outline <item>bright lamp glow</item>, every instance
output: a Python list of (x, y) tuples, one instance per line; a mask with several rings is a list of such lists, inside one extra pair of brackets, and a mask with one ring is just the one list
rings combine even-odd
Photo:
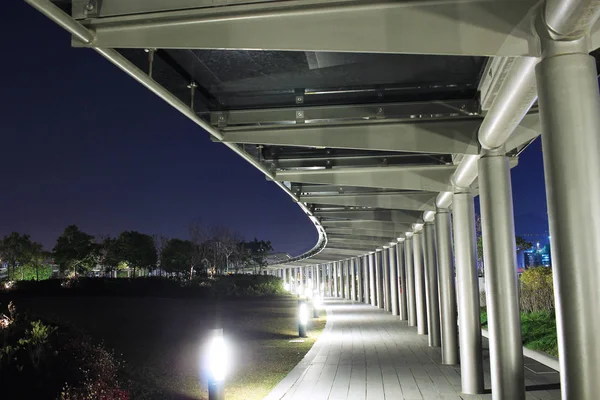
[(209, 344), (208, 353), (208, 367), (211, 379), (221, 382), (225, 379), (225, 377), (229, 370), (230, 357), (228, 345), (222, 335), (215, 335)]
[(321, 307), (322, 303), (321, 298), (321, 296), (317, 294), (316, 293), (312, 300), (315, 307)]
[(312, 293), (312, 289), (310, 287), (306, 287), (304, 290), (304, 296), (308, 297), (310, 298)]
[(303, 303), (300, 304), (299, 309), (299, 323), (302, 325), (307, 325), (309, 315), (308, 314), (308, 308), (307, 304), (303, 302)]
[(290, 290), (290, 285), (289, 283), (285, 283), (284, 285), (284, 289), (289, 292)]

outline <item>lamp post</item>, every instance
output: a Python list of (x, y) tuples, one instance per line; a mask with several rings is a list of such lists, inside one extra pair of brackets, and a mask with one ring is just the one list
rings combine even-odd
[(307, 337), (306, 331), (308, 320), (308, 306), (305, 300), (301, 300), (297, 303), (299, 304), (298, 311), (298, 327), (299, 337)]
[(223, 329), (215, 329), (209, 342), (207, 362), (209, 375), (208, 380), (208, 388), (209, 400), (224, 400), (224, 380), (229, 368), (229, 363), (230, 359), (229, 354), (229, 350), (223, 336)]

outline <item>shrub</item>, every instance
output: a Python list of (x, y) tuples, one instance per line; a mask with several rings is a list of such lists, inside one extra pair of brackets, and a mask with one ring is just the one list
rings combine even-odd
[(524, 345), (529, 348), (545, 352), (553, 356), (558, 357), (558, 351), (556, 323), (554, 312), (543, 311), (534, 313), (521, 313), (522, 337)]
[(25, 316), (18, 315), (11, 303), (8, 308), (8, 315), (1, 314), (3, 323), (0, 327), (0, 336), (2, 340), (0, 350), (0, 385), (3, 395), (10, 399), (52, 399), (73, 400), (110, 399), (125, 400), (129, 398), (127, 391), (121, 388), (118, 377), (121, 366), (120, 361), (101, 345), (92, 343), (90, 339), (82, 334), (64, 327), (51, 326), (40, 320), (31, 321)]
[(520, 291), (520, 301), (521, 311), (528, 313), (544, 311), (552, 312), (554, 309), (553, 281), (551, 268), (545, 267), (536, 267), (525, 270), (522, 274), (520, 280), (521, 284)]

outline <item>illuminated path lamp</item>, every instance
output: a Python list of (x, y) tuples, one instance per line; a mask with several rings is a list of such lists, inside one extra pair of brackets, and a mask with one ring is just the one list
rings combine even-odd
[(213, 332), (208, 345), (207, 354), (208, 386), (209, 400), (224, 400), (224, 381), (230, 366), (230, 358), (229, 349), (223, 335), (223, 329), (215, 329)]
[(312, 298), (313, 318), (318, 318), (319, 316), (319, 308), (321, 307), (322, 303), (320, 295), (317, 292)]
[(306, 332), (309, 315), (308, 306), (305, 300), (299, 301), (298, 316), (298, 325), (299, 337), (308, 337)]

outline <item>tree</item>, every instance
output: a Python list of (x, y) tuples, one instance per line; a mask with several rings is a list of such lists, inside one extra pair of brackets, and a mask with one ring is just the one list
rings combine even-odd
[(69, 225), (58, 239), (53, 251), (54, 258), (62, 273), (72, 270), (74, 274), (82, 273), (92, 270), (97, 263), (99, 252), (99, 247), (94, 241), (94, 237), (82, 231), (75, 225)]
[(98, 245), (99, 247), (99, 262), (104, 269), (105, 272), (113, 272), (117, 270), (121, 262), (120, 255), (118, 251), (118, 242), (116, 238), (112, 238), (108, 236), (103, 237)]
[(29, 260), (30, 264), (35, 270), (35, 278), (38, 282), (40, 278), (40, 268), (48, 261), (49, 253), (44, 250), (42, 244), (35, 242), (31, 242), (30, 249)]
[(254, 240), (250, 242), (245, 243), (245, 247), (246, 247), (249, 253), (249, 257), (254, 268), (256, 274), (256, 269), (260, 273), (267, 264), (267, 255), (274, 250), (270, 241), (265, 241), (254, 238)]
[[(16, 280), (16, 270), (17, 266), (21, 266), (21, 279), (24, 279), (24, 267), (30, 260), (32, 255), (33, 245), (29, 235), (12, 232), (11, 234), (4, 237), (0, 243), (0, 253), (3, 260), (7, 262), (9, 279)], [(12, 266), (12, 276), (10, 272)]]
[(126, 262), (133, 270), (135, 278), (137, 268), (149, 270), (155, 268), (157, 263), (157, 256), (153, 237), (136, 231), (125, 231), (120, 234), (115, 243), (116, 249), (115, 257), (122, 262)]
[(153, 235), (153, 238), (156, 252), (157, 260), (157, 267), (159, 270), (160, 275), (162, 276), (162, 269), (163, 271), (162, 262), (162, 253), (168, 241), (167, 237), (161, 234), (162, 235)]
[(193, 269), (193, 263), (192, 265), (195, 250), (194, 247), (194, 243), (188, 240), (183, 240), (175, 238), (167, 241), (161, 254), (160, 265), (168, 273), (175, 273), (178, 275), (190, 271), (190, 276)]
[(531, 249), (533, 246), (533, 244), (522, 237), (520, 236), (516, 236), (515, 241), (516, 239), (516, 246), (517, 252), (524, 251)]

